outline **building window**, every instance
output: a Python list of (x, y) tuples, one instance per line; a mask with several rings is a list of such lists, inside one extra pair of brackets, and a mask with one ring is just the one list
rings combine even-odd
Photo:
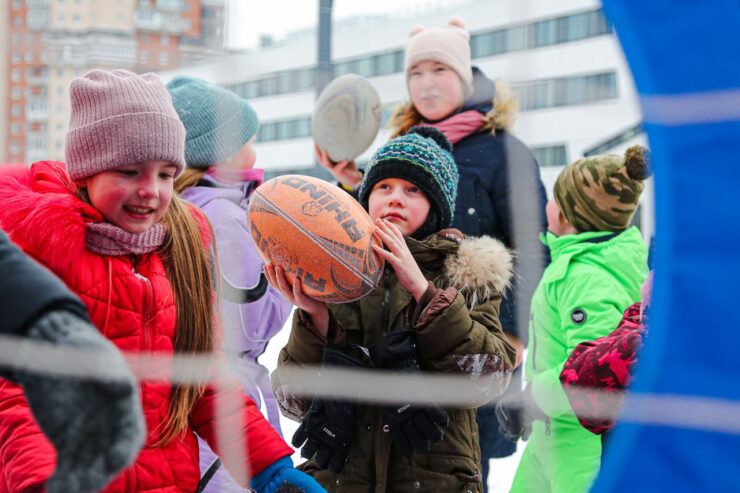
[(14, 135), (18, 135), (20, 132), (20, 124), (16, 122), (15, 122), (11, 124), (11, 134)]
[(525, 50), (529, 47), (528, 38), (528, 26), (519, 26), (507, 30), (506, 47), (509, 52)]
[(563, 143), (558, 145), (544, 146), (532, 148), (532, 152), (541, 167), (562, 166), (568, 163), (566, 146)]
[(539, 47), (551, 45), (557, 43), (558, 38), (557, 21), (555, 18), (534, 23), (534, 46)]
[(161, 52), (159, 55), (159, 62), (160, 66), (166, 66), (169, 62), (169, 57), (167, 52)]
[(355, 65), (354, 61), (345, 62), (337, 63), (334, 68), (334, 74), (336, 77), (351, 73), (356, 73)]
[(278, 83), (277, 77), (270, 77), (270, 78), (259, 80), (259, 96), (268, 96), (273, 95), (278, 93), (277, 89)]
[(356, 66), (356, 73), (364, 77), (371, 77), (375, 75), (374, 57), (366, 57), (357, 61)]
[(148, 63), (149, 57), (148, 51), (142, 49), (140, 52), (139, 58), (142, 63)]
[(260, 142), (267, 142), (275, 140), (275, 134), (276, 128), (274, 124), (264, 124), (259, 128), (257, 140)]
[(160, 38), (160, 44), (164, 46), (168, 45), (170, 40), (170, 36), (166, 34), (162, 34)]
[(13, 19), (14, 26), (21, 26), (23, 23), (23, 17), (19, 15), (15, 15)]
[(21, 108), (20, 104), (13, 104), (11, 107), (11, 115), (14, 117), (19, 117), (21, 113)]
[(310, 137), (312, 132), (311, 125), (311, 118), (304, 118), (297, 121), (295, 128), (296, 130), (296, 137)]
[(21, 98), (21, 88), (17, 86), (14, 86), (11, 91), (12, 97), (13, 100), (17, 100)]
[(13, 68), (11, 71), (11, 78), (13, 82), (19, 82), (21, 79), (21, 70), (17, 68)]
[(311, 88), (314, 86), (315, 82), (314, 78), (315, 74), (314, 69), (310, 68), (298, 71), (297, 84), (297, 89), (299, 90)]
[(520, 105), (523, 111), (562, 106), (571, 106), (617, 98), (618, 92), (616, 75), (613, 71), (608, 73), (535, 81), (517, 85), (514, 89), (521, 101)]
[(22, 3), (21, 0), (13, 0), (13, 4), (12, 2), (13, 8), (18, 9), (22, 7)]
[(508, 30), (498, 30), (490, 32), (473, 35), (471, 39), (471, 56), (477, 58), (498, 55), (508, 51)]

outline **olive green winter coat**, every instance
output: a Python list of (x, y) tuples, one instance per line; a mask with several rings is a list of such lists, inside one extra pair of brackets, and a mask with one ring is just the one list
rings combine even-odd
[[(420, 242), (407, 237), (407, 244), (425, 276), (434, 283), (433, 298), (418, 310), (415, 302), (388, 267), (378, 288), (357, 302), (329, 306), (332, 321), (338, 329), (334, 343), (341, 344), (348, 340), (369, 348), (389, 332), (411, 327), (417, 330), (418, 363), (424, 372), (468, 374), (480, 384), (481, 379), (498, 382), (481, 391), (469, 408), (445, 408), (450, 418), (443, 440), (433, 445), (429, 452), (405, 458), (399, 454), (384, 426), (380, 407), (362, 403), (356, 407), (356, 425), (348, 462), (340, 474), (318, 468), (314, 461), (308, 461), (299, 467), (312, 475), (330, 492), (482, 492), (478, 435), (474, 407), (489, 401), (506, 386), (516, 355), (500, 328), (498, 311), (502, 293), (509, 282), (511, 261), (509, 253), (501, 243), (488, 237), (462, 239), (458, 232), (445, 234), (433, 235)], [(299, 310), (294, 317), (292, 331), (287, 346), (281, 351), (278, 368), (273, 375), (273, 385), (281, 408), (286, 416), (300, 421), (311, 402), (291, 394), (289, 386), (280, 386), (281, 371), (288, 365), (318, 365), (325, 341), (316, 335), (303, 314)]]

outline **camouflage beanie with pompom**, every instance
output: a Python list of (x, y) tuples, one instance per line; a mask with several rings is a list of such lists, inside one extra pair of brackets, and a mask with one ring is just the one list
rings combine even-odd
[(626, 150), (624, 156), (616, 155), (600, 155), (583, 158), (569, 165), (560, 173), (554, 187), (554, 198), (565, 217), (579, 232), (596, 231), (620, 231), (626, 229), (636, 210), (644, 187), (644, 182), (650, 175), (648, 150), (640, 146), (632, 146)]

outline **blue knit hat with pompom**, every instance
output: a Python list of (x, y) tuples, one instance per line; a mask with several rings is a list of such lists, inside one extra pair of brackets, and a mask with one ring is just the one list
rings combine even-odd
[(457, 166), (452, 155), (452, 143), (437, 129), (425, 126), (417, 126), (412, 128), (404, 135), (391, 140), (376, 151), (371, 158), (360, 187), (358, 199), (364, 208), (368, 208), (369, 195), (376, 183), (387, 178), (397, 178), (407, 180), (419, 187), (430, 201), (431, 207), (426, 222), (411, 236), (420, 239), (450, 226), (454, 215), (459, 177)]

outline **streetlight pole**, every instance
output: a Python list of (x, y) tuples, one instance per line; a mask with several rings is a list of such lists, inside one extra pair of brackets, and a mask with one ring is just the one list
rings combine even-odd
[(332, 36), (332, 16), (333, 0), (319, 0), (318, 48), (318, 60), (315, 80), (317, 97), (323, 89), (333, 78), (333, 70), (331, 50)]

